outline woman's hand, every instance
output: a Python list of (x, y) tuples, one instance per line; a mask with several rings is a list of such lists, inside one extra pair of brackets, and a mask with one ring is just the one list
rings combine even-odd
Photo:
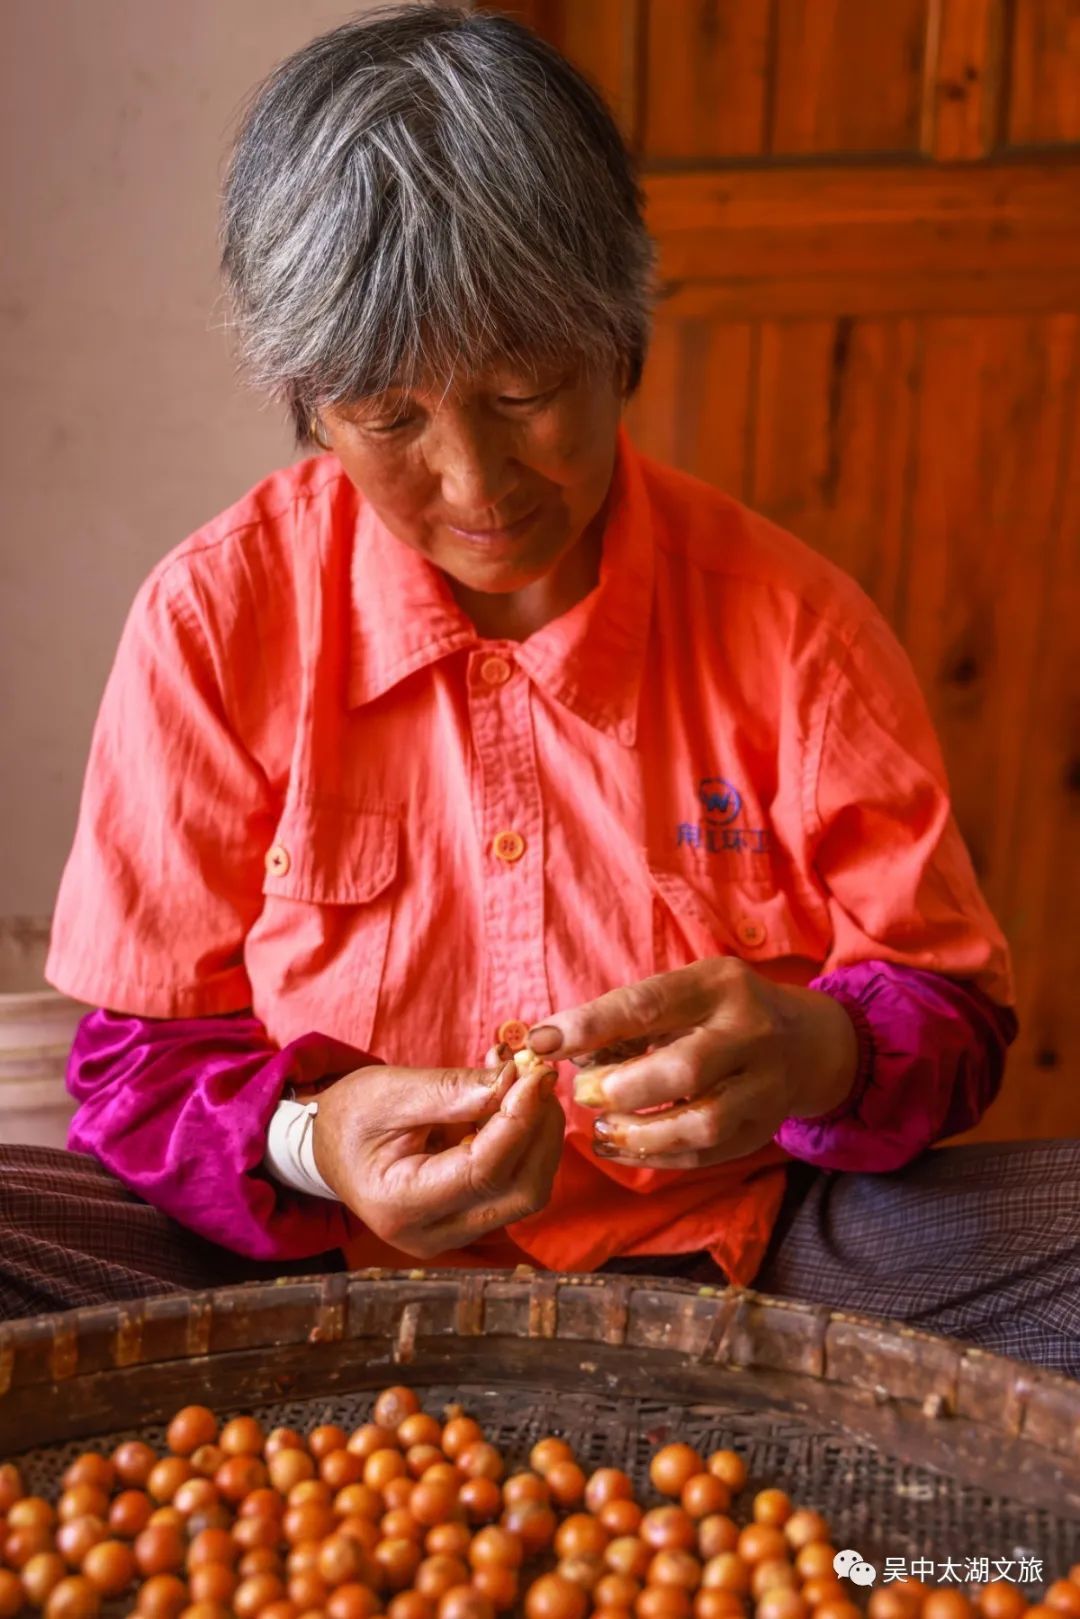
[(588, 1054), (591, 1063), (604, 1063), (630, 1048), (642, 1052), (602, 1075), (601, 1090), (608, 1109), (594, 1124), (594, 1149), (599, 1156), (642, 1167), (678, 1170), (706, 1166), (747, 1155), (769, 1142), (786, 1119), (826, 1114), (850, 1093), (858, 1067), (855, 1029), (843, 1007), (824, 993), (774, 984), (736, 957), (716, 957), (622, 988), (552, 1018), (529, 1034), (530, 1049), (551, 1059)]
[[(349, 1074), (320, 1094), (313, 1142), (316, 1165), (329, 1186), (366, 1227), (386, 1243), (426, 1260), (539, 1211), (549, 1198), (562, 1147), (565, 1119), (552, 1093), (556, 1075), (550, 1069), (518, 1078), (514, 1063), (502, 1060), (502, 1047), (484, 1070), (371, 1067)], [(457, 1143), (441, 1150), (447, 1137)]]

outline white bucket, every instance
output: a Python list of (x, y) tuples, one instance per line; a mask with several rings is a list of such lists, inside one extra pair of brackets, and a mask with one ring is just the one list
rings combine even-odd
[(0, 1145), (23, 1143), (64, 1148), (68, 1126), (76, 1105), (65, 1089), (66, 1063), (77, 1025), (88, 1008), (48, 987), (43, 978), (50, 926), (48, 919), (12, 917), (0, 919)]

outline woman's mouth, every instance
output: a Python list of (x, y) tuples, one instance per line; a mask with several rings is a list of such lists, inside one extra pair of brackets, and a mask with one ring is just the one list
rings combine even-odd
[(523, 516), (506, 525), (494, 527), (466, 527), (453, 523), (447, 524), (451, 531), (460, 537), (476, 545), (490, 545), (513, 539), (521, 535), (530, 525), (538, 514), (539, 508), (535, 508)]

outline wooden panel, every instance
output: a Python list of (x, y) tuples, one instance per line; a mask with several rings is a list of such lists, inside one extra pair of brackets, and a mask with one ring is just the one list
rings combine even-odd
[(767, 130), (771, 0), (684, 0), (674, 9), (669, 0), (645, 0), (645, 82), (641, 145), (648, 160), (704, 160), (758, 154), (765, 150)]
[(634, 439), (649, 453), (730, 491), (804, 538), (857, 578), (890, 618), (895, 618), (903, 549), (906, 479), (912, 440), (912, 408), (916, 384), (917, 326), (912, 320), (881, 322), (822, 321), (770, 322), (756, 330), (748, 324), (666, 320), (660, 323), (641, 392), (627, 416)]
[(925, 152), (944, 162), (980, 159), (997, 147), (1001, 118), (1005, 21), (1005, 0), (930, 0), (930, 29), (922, 143)]
[(830, 321), (768, 322), (762, 328), (750, 504), (799, 535), (856, 578), (894, 623), (905, 533), (905, 490), (912, 444), (913, 405), (917, 380), (917, 328), (914, 320), (859, 322), (844, 318)]
[(1013, 145), (1070, 142), (1080, 142), (1080, 3), (1076, 0), (1015, 0), (1011, 44), (1011, 74), (1006, 138)]
[(1000, 902), (1006, 896), (1022, 737), (1039, 634), (1040, 585), (1045, 576), (1056, 469), (1062, 446), (1063, 371), (1060, 333), (1073, 331), (1074, 317), (1055, 319), (947, 319), (927, 321), (912, 509), (913, 539), (902, 634), (933, 709), (951, 771), (957, 812), (979, 874)]
[[(1051, 834), (1044, 811), (1023, 787), (1031, 733), (1043, 729), (1045, 609), (1052, 597), (1058, 478), (1078, 358), (1075, 316), (1024, 319), (938, 320), (926, 322), (909, 564), (901, 632), (931, 706), (949, 770), (956, 814), (989, 901), (1019, 954), (1022, 1020), (1029, 1007), (1031, 924), (1021, 930), (1016, 898), (1018, 869), (1042, 871)], [(1030, 1111), (1021, 1118), (1005, 1109), (992, 1127), (1003, 1134), (1032, 1132)], [(1062, 999), (1074, 992), (1059, 980), (1056, 993)], [(1072, 1121), (1080, 1127), (1080, 1091)]]
[(659, 319), (640, 392), (627, 411), (627, 422), (636, 443), (647, 453), (717, 485), (740, 498), (746, 498), (748, 468), (747, 449), (752, 407), (753, 329), (746, 323)]
[(858, 0), (778, 0), (771, 149), (776, 155), (853, 152), (917, 152), (919, 144), (927, 0), (889, 0), (888, 5)]
[(874, 169), (845, 166), (652, 175), (646, 181), (650, 226), (661, 242), (661, 271), (666, 280), (720, 280), (736, 272), (743, 277), (931, 274), (1075, 273), (1080, 298), (1080, 166), (1059, 164), (901, 167)]
[(669, 283), (662, 306), (668, 315), (685, 318), (732, 319), (751, 317), (915, 314), (920, 313), (995, 313), (1054, 312), (1077, 306), (1080, 299), (1076, 269), (1032, 270), (1003, 273), (880, 272), (872, 276), (851, 272), (830, 275), (731, 276), (718, 280)]
[(627, 411), (627, 424), (633, 437), (644, 451), (662, 461), (677, 464), (676, 459), (680, 421), (678, 402), (680, 398), (681, 326), (676, 321), (657, 320), (654, 330), (640, 390)]
[(551, 43), (588, 76), (603, 95), (631, 143), (636, 142), (639, 15), (637, 0), (589, 0), (586, 5), (577, 0), (477, 0), (477, 10), (492, 10), (516, 17)]
[(1009, 844), (1010, 870), (1001, 911), (1015, 954), (1021, 1013), (1021, 1035), (1010, 1057), (1002, 1096), (975, 1134), (983, 1138), (1080, 1136), (1080, 809), (1080, 691), (1077, 678), (1076, 627), (1080, 620), (1080, 346), (1076, 322), (1058, 321), (1052, 330), (1048, 431), (1058, 416), (1062, 372), (1072, 371), (1067, 408), (1072, 422), (1060, 457), (1044, 551), (1044, 565), (1030, 584), (1037, 615), (1037, 645), (1023, 712), (1012, 833)]

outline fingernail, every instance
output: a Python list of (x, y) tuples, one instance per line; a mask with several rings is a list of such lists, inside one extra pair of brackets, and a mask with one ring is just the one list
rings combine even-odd
[(561, 1031), (553, 1026), (542, 1026), (529, 1031), (527, 1042), (533, 1051), (540, 1055), (549, 1055), (556, 1051), (563, 1044), (563, 1037)]
[(496, 1055), (498, 1059), (504, 1063), (512, 1058), (513, 1054), (512, 1049), (506, 1042), (500, 1042), (496, 1048)]
[(542, 1093), (545, 1098), (550, 1097), (556, 1089), (558, 1082), (558, 1074), (553, 1072), (542, 1076), (540, 1084)]
[(618, 1151), (614, 1146), (605, 1144), (601, 1142), (594, 1142), (592, 1148), (595, 1155), (601, 1157), (610, 1158), (619, 1156)]
[(602, 1119), (597, 1119), (593, 1125), (593, 1130), (594, 1136), (600, 1140), (608, 1141), (612, 1139), (614, 1134), (610, 1124), (606, 1121)]

